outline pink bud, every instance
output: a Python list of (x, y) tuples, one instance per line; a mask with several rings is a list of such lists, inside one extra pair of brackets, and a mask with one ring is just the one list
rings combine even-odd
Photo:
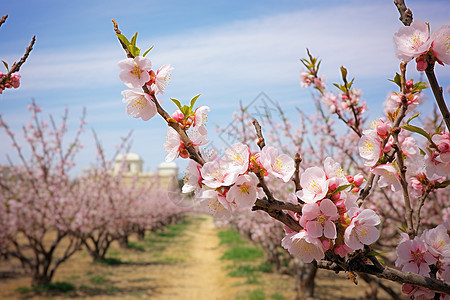
[(331, 244), (329, 240), (326, 239), (322, 241), (322, 243), (324, 250), (328, 250), (330, 248)]
[(172, 117), (175, 121), (179, 122), (183, 120), (184, 119), (184, 115), (183, 114), (180, 110), (176, 110), (172, 115)]
[(376, 128), (377, 132), (377, 133), (381, 138), (385, 139), (388, 133), (389, 133), (390, 129), (391, 126), (387, 123), (382, 122), (378, 124)]
[(425, 58), (423, 57), (425, 56), (421, 56), (417, 58), (416, 57), (417, 66), (417, 70), (420, 71), (425, 71), (428, 65), (428, 64)]
[(384, 148), (384, 152), (388, 153), (389, 152), (390, 152), (392, 148), (391, 144), (388, 143)]
[(340, 191), (339, 193), (334, 194), (331, 196), (331, 200), (335, 200), (333, 201), (338, 200), (339, 200), (341, 195)]
[(346, 177), (349, 183), (352, 183), (354, 180), (353, 176), (349, 175), (346, 175)]
[(412, 91), (413, 87), (414, 83), (413, 85), (413, 80), (408, 80), (406, 83), (406, 92), (409, 93)]
[(356, 193), (358, 193), (360, 190), (360, 188), (356, 187), (354, 187), (351, 191), (351, 192)]
[(331, 191), (336, 190), (339, 186), (339, 182), (338, 178), (331, 178), (329, 181), (328, 186)]
[(358, 174), (354, 176), (354, 184), (358, 187), (362, 184), (364, 180), (364, 176), (362, 174)]

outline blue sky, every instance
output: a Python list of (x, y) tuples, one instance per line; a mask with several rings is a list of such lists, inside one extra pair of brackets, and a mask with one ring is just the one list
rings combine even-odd
[[(395, 58), (392, 35), (401, 26), (395, 6), (389, 1), (138, 1), (128, 4), (122, 1), (17, 1), (3, 2), (1, 15), (9, 14), (8, 20), (0, 29), (0, 58), (10, 63), (20, 58), (33, 35), (37, 37), (35, 48), (21, 71), (22, 81), (20, 89), (5, 91), (0, 97), (0, 112), (15, 131), (19, 132), (21, 126), (29, 116), (26, 107), (33, 97), (46, 114), (61, 115), (67, 106), (70, 111), (70, 129), (73, 134), (83, 107), (87, 108), (88, 129), (95, 128), (109, 156), (113, 154), (115, 146), (130, 130), (134, 130), (132, 151), (144, 158), (144, 169), (153, 171), (166, 155), (162, 147), (165, 140), (166, 130), (164, 122), (158, 117), (146, 122), (127, 116), (120, 92), (127, 88), (119, 81), (117, 62), (125, 57), (112, 29), (111, 18), (116, 19), (123, 33), (129, 37), (138, 31), (138, 45), (143, 49), (155, 45), (149, 56), (156, 68), (169, 62), (174, 68), (171, 82), (162, 98), (167, 111), (171, 112), (176, 108), (168, 99), (172, 97), (186, 102), (197, 94), (202, 94), (197, 103), (212, 107), (209, 118), (210, 140), (216, 141), (215, 126), (225, 127), (231, 120), (232, 113), (241, 101), (245, 104), (251, 102), (260, 92), (264, 92), (289, 112), (299, 106), (308, 113), (314, 110), (309, 91), (299, 87), (300, 58), (306, 55), (306, 47), (323, 60), (321, 70), (330, 84), (340, 80), (339, 68), (342, 64), (349, 69), (349, 76), (356, 77), (355, 86), (363, 90), (363, 97), (369, 104), (372, 118), (380, 115), (382, 102), (393, 87), (386, 79), (392, 77), (398, 69), (399, 61)], [(449, 22), (450, 3), (446, 1), (406, 1), (417, 19), (430, 22), (432, 30)], [(82, 137), (85, 148), (80, 155), (76, 170), (89, 166), (95, 157), (92, 135), (89, 130)], [(450, 67), (436, 66), (438, 78), (443, 87), (450, 86)], [(9, 143), (2, 143), (0, 150), (0, 163), (6, 163), (6, 154), (15, 157)], [(408, 76), (418, 79), (420, 75), (410, 66)], [(6, 137), (2, 131), (0, 138), (3, 142)], [(432, 97), (425, 106), (431, 107)], [(177, 159), (182, 167), (186, 164)]]

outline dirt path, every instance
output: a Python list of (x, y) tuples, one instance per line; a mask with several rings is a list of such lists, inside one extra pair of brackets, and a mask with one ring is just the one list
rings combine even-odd
[(200, 300), (205, 299), (232, 299), (233, 290), (232, 286), (240, 281), (239, 279), (228, 277), (225, 269), (226, 263), (220, 260), (222, 252), (219, 246), (219, 239), (217, 235), (218, 230), (215, 228), (212, 217), (205, 217), (201, 223), (197, 224), (198, 228), (194, 230), (185, 232), (191, 239), (186, 245), (186, 262), (182, 268), (180, 268), (168, 276), (164, 276), (166, 283), (158, 292), (162, 293), (151, 299), (195, 299)]

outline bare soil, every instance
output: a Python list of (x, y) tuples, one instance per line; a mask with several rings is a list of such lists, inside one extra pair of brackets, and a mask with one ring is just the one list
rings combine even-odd
[[(231, 262), (220, 259), (224, 252), (223, 247), (219, 247), (218, 229), (214, 226), (213, 220), (210, 216), (190, 217), (191, 222), (181, 235), (157, 241), (153, 238), (146, 240), (144, 250), (124, 249), (113, 243), (108, 256), (117, 258), (125, 263), (118, 265), (93, 264), (90, 256), (83, 250), (77, 253), (61, 266), (55, 274), (54, 282), (68, 282), (76, 286), (76, 290), (64, 293), (60, 292), (38, 292), (29, 290), (31, 278), (24, 273), (19, 262), (13, 259), (0, 261), (0, 299), (152, 299), (159, 300), (182, 299), (208, 300), (213, 299), (221, 300), (242, 299), (295, 299), (294, 279), (287, 275), (268, 273), (261, 273), (257, 283), (247, 284), (245, 278), (227, 276)], [(364, 299), (367, 286), (362, 280), (357, 287), (342, 274), (338, 275), (328, 271), (319, 270), (318, 274), (315, 299)], [(264, 294), (265, 298), (250, 297), (255, 290)], [(381, 299), (389, 299), (384, 293), (380, 292)], [(136, 243), (144, 243), (133, 238), (129, 240)], [(396, 291), (400, 291), (400, 286), (394, 286)]]

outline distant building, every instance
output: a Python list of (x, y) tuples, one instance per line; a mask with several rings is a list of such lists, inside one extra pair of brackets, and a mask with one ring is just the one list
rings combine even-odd
[(178, 188), (178, 167), (176, 163), (172, 162), (164, 162), (159, 165), (156, 173), (154, 172), (143, 172), (143, 161), (140, 156), (134, 153), (128, 153), (124, 154), (120, 154), (115, 158), (112, 173), (118, 175), (122, 169), (122, 175), (124, 182), (130, 182), (136, 178), (137, 175), (138, 184), (150, 184), (155, 183), (158, 187), (174, 189)]

